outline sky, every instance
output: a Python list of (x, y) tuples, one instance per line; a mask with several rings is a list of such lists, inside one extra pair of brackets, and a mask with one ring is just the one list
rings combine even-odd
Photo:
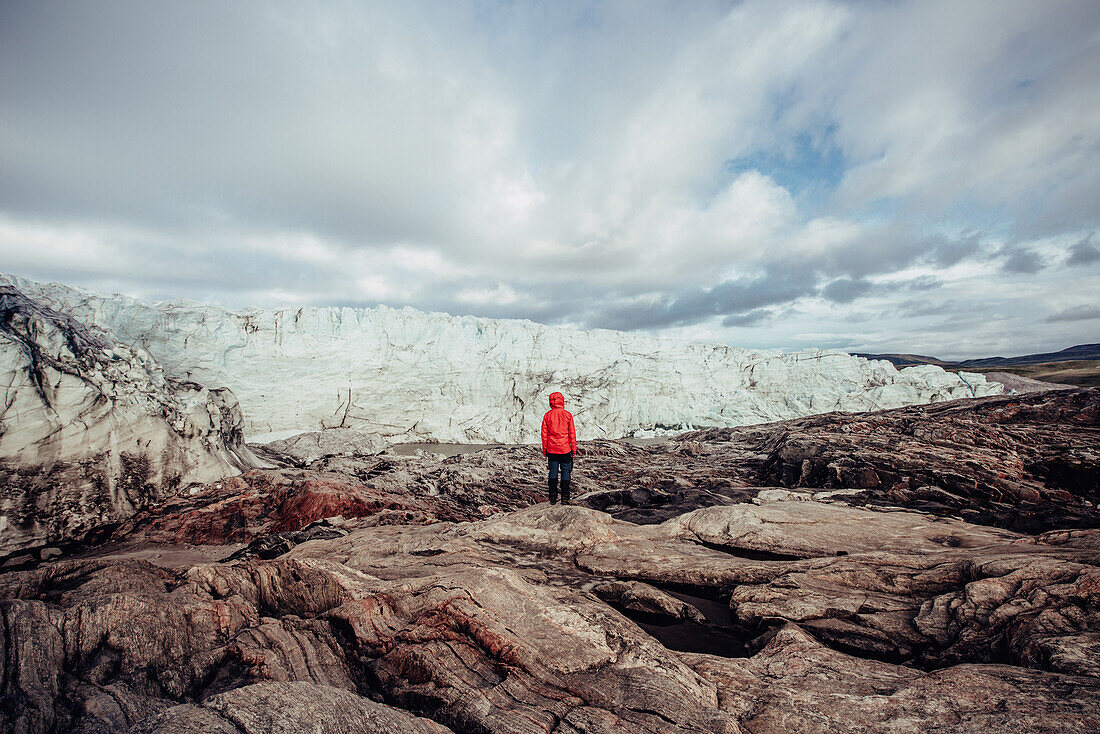
[(961, 358), (1047, 351), (1100, 340), (1100, 2), (939, 1), (595, 2), (52, 2), (0, 1), (0, 272), (150, 299), (188, 298), (234, 308), (385, 305), (787, 350), (815, 347)]

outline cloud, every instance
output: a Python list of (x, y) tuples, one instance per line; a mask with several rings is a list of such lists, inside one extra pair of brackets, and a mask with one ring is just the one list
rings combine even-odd
[(944, 285), (944, 281), (939, 277), (931, 275), (923, 275), (904, 282), (898, 287), (910, 290), (921, 291), (926, 291), (933, 290), (940, 288)]
[(1087, 320), (1100, 319), (1100, 306), (1096, 305), (1082, 305), (1075, 307), (1069, 308), (1047, 316), (1045, 320), (1048, 323), (1063, 321), (1082, 321)]
[(1074, 266), (1091, 264), (1100, 260), (1100, 249), (1089, 240), (1085, 240), (1076, 244), (1070, 248), (1070, 256), (1066, 261), (1068, 265)]
[[(934, 352), (1000, 347), (1007, 332), (1037, 351), (1089, 340), (1082, 321), (1040, 322), (1034, 314), (1055, 312), (1097, 290), (1095, 233), (1100, 227), (1100, 40), (1100, 6), (1086, 0), (1040, 5), (1022, 0), (861, 3), (826, 0), (556, 3), (200, 2), (156, 6), (134, 1), (94, 7), (7, 3), (0, 6), (0, 260), (18, 274), (156, 298), (183, 296), (230, 305), (379, 304), (716, 339), (744, 339), (749, 325), (754, 346), (792, 347), (921, 340)], [(917, 312), (914, 292), (934, 290), (943, 313)]]
[(930, 262), (941, 267), (949, 267), (967, 259), (975, 257), (982, 253), (983, 249), (979, 236), (968, 235), (954, 240), (941, 236), (933, 237), (928, 241), (929, 249), (927, 256)]
[(869, 293), (873, 287), (869, 281), (862, 279), (843, 278), (834, 281), (825, 286), (821, 292), (826, 299), (837, 303), (849, 303)]
[(603, 321), (611, 328), (625, 329), (654, 328), (694, 324), (716, 316), (741, 316), (762, 307), (791, 302), (814, 292), (817, 279), (810, 270), (780, 270), (724, 281), (712, 287), (693, 288), (651, 299), (647, 302), (627, 302), (616, 305), (603, 314)]
[[(1091, 143), (1100, 131), (1100, 118), (1092, 111), (1100, 97), (1100, 84), (1087, 80), (1100, 57), (1091, 29), (1097, 22), (1098, 8), (1085, 2), (1059, 4), (1053, 13), (1027, 2), (939, 3), (895, 3), (864, 9), (859, 26), (835, 51), (834, 61), (804, 80), (803, 92), (814, 101), (804, 109), (829, 108), (837, 119), (836, 137), (851, 164), (839, 188), (842, 199), (857, 207), (877, 198), (890, 200), (903, 211), (940, 213), (964, 225), (1006, 206), (1031, 235), (1050, 227), (1055, 209), (1071, 217), (1058, 226), (1095, 221), (1098, 203), (1086, 191), (1096, 183), (1096, 174), (1082, 169), (1100, 153)], [(1069, 213), (1070, 202), (1081, 207)]]
[(747, 327), (756, 326), (769, 321), (775, 316), (774, 312), (768, 309), (754, 309), (742, 314), (726, 316), (721, 322), (724, 327)]
[(1007, 273), (1028, 274), (1038, 273), (1044, 266), (1043, 260), (1033, 251), (1026, 249), (1016, 249), (1011, 251), (1007, 258), (1002, 265), (1002, 269)]

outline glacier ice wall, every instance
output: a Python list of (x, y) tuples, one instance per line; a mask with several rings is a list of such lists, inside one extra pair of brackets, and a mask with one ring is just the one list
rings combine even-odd
[(4, 401), (0, 406), (0, 555), (44, 543), (74, 539), (98, 527), (127, 518), (140, 509), (186, 489), (188, 484), (209, 482), (260, 464), (243, 442), (243, 416), (230, 390), (168, 379), (146, 350), (116, 343), (111, 334), (45, 306), (0, 280), (0, 381)]
[(214, 306), (182, 301), (154, 303), (10, 277), (18, 287), (83, 320), (113, 331), (121, 341), (147, 349), (173, 378), (230, 388), (242, 403), (248, 436), (341, 427), (369, 431), (394, 441), (525, 442), (536, 440), (549, 392), (563, 391), (582, 440), (692, 427), (743, 425), (831, 411), (859, 411), (1001, 393), (1003, 387), (974, 374), (955, 375), (929, 365), (898, 370), (888, 363), (815, 349), (789, 354), (652, 338), (608, 330), (581, 331), (516, 320), (495, 320), (389, 308), (302, 308), (232, 312)]

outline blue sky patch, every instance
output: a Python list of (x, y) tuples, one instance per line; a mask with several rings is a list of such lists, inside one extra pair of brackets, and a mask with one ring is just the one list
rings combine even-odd
[(723, 165), (723, 178), (727, 182), (747, 171), (755, 170), (770, 177), (793, 195), (804, 209), (815, 209), (821, 205), (842, 179), (846, 169), (843, 153), (833, 141), (833, 128), (828, 128), (823, 135), (800, 134), (793, 138), (787, 149), (758, 150), (749, 155), (727, 160)]

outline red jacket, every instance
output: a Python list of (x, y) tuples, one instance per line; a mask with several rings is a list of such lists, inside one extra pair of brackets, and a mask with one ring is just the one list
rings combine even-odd
[(564, 396), (559, 392), (554, 392), (549, 397), (550, 410), (544, 414), (541, 430), (543, 454), (557, 454), (576, 453), (577, 443), (573, 417), (568, 411), (564, 410)]

